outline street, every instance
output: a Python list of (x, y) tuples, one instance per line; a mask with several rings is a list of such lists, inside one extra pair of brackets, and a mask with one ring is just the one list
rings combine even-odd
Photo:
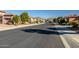
[[(53, 25), (43, 24), (41, 25), (32, 26), (28, 27), (15, 29), (11, 30), (3, 31), (0, 32), (0, 48), (64, 48), (64, 46), (59, 35), (57, 31), (55, 31), (55, 29)], [(52, 30), (49, 28), (54, 28)]]

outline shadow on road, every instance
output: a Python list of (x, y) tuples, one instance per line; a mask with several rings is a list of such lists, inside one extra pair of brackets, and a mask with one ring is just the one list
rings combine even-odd
[(37, 29), (25, 29), (21, 31), (32, 33), (44, 34), (54, 34), (58, 35), (58, 32), (54, 31), (47, 30)]
[(46, 29), (42, 30), (44, 29), (25, 29), (21, 31), (32, 33), (45, 34), (49, 34), (47, 35), (52, 34), (60, 35), (65, 34), (79, 34), (79, 30), (75, 29), (77, 30), (73, 30), (73, 28), (64, 26), (62, 27), (55, 27), (57, 28), (53, 27), (50, 27)]
[(79, 34), (79, 30), (75, 29), (77, 30), (73, 30), (73, 28), (69, 27), (59, 27), (55, 28), (48, 28), (46, 29), (53, 30), (59, 31), (59, 33), (60, 35), (65, 34)]
[(52, 29), (59, 30), (63, 30), (70, 31), (71, 29), (71, 27), (63, 27), (51, 28), (52, 27), (46, 29), (54, 30)]

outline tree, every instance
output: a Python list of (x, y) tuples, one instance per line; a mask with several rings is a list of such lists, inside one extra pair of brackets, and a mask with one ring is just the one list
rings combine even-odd
[(68, 26), (69, 22), (69, 18), (67, 17), (65, 17), (65, 22)]
[(15, 16), (14, 15), (12, 20), (13, 24), (18, 25), (20, 21), (20, 17), (16, 15)]
[(57, 18), (53, 18), (53, 22), (57, 23)]
[(2, 23), (2, 16), (0, 16), (0, 23)]
[(65, 23), (65, 21), (64, 17), (58, 17), (57, 20), (58, 23), (61, 24)]
[(29, 22), (29, 16), (27, 12), (23, 12), (20, 16), (22, 23), (22, 24), (26, 24), (24, 23)]

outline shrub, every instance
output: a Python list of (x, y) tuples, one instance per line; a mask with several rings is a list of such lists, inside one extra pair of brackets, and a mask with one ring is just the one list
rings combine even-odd
[(66, 23), (65, 18), (63, 17), (57, 17), (57, 22), (61, 25)]
[(20, 17), (16, 15), (15, 16), (14, 15), (12, 20), (13, 24), (18, 25), (20, 21)]
[(78, 27), (78, 22), (76, 21), (72, 21), (71, 20), (70, 25), (72, 25), (73, 29), (74, 28)]

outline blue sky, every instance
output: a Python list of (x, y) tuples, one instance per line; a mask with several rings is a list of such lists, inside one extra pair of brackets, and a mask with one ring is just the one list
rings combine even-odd
[(65, 16), (73, 14), (75, 14), (79, 15), (79, 10), (5, 10), (9, 13), (20, 15), (22, 12), (28, 12), (30, 16), (34, 17), (38, 17), (47, 18), (59, 16)]

